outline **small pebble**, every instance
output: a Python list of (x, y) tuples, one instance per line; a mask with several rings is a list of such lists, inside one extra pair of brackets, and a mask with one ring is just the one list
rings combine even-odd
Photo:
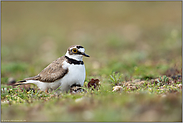
[(114, 86), (113, 88), (113, 92), (122, 91), (123, 90), (122, 86)]

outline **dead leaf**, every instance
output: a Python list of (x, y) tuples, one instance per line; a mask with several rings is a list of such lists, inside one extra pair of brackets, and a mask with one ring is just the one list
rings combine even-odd
[(93, 79), (93, 78), (89, 81), (88, 86), (88, 88), (92, 88), (92, 91), (94, 89), (98, 89), (98, 88), (100, 85), (99, 79)]

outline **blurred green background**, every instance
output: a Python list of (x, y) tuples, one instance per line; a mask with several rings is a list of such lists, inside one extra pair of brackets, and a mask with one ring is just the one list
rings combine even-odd
[[(1, 44), (1, 86), (2, 120), (9, 120), (44, 121), (182, 121), (181, 106), (182, 102), (182, 86), (180, 81), (171, 85), (165, 85), (158, 87), (156, 85), (150, 86), (145, 84), (137, 90), (128, 91), (126, 85), (123, 89), (122, 93), (112, 91), (114, 84), (136, 79), (144, 80), (158, 77), (166, 74), (166, 71), (174, 67), (180, 71), (182, 67), (182, 56), (181, 52), (182, 44), (181, 40), (182, 36), (181, 19), (182, 2), (101, 2), (23, 2), (1, 1), (1, 8), (2, 35)], [(51, 93), (44, 97), (44, 93), (36, 93), (36, 96), (30, 92), (19, 92), (15, 91), (16, 88), (9, 87), (5, 85), (10, 77), (20, 80), (28, 77), (37, 75), (40, 71), (50, 63), (65, 54), (68, 47), (77, 44), (81, 45), (85, 47), (86, 53), (90, 55), (90, 58), (84, 58), (87, 73), (86, 82), (89, 82), (91, 78), (99, 79), (101, 83), (101, 87), (99, 91), (95, 91), (91, 94), (87, 93), (73, 95), (71, 94), (62, 94), (57, 97)], [(23, 100), (25, 103), (18, 103), (19, 99)], [(179, 87), (177, 90), (171, 91), (175, 87)], [(116, 79), (111, 82), (111, 76)], [(13, 105), (13, 101), (18, 101), (14, 104)]]
[(64, 54), (69, 46), (79, 44), (85, 47), (86, 53), (90, 55), (90, 58), (84, 58), (87, 71), (87, 76), (95, 76), (108, 75), (115, 71), (116, 72), (120, 72), (130, 76), (152, 74), (154, 77), (164, 73), (169, 67), (177, 66), (181, 69), (181, 2), (109, 2), (30, 2), (20, 2), (2, 1), (2, 40), (1, 44), (2, 74), (3, 79), (2, 84), (9, 77), (13, 77), (17, 79), (21, 79), (25, 77), (36, 75), (46, 66), (51, 62)]

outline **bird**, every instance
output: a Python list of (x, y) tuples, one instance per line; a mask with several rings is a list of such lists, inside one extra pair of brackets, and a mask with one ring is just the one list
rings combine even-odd
[(35, 84), (41, 91), (45, 91), (47, 94), (49, 89), (53, 90), (57, 90), (58, 89), (62, 92), (67, 92), (72, 88), (70, 87), (77, 86), (82, 87), (84, 84), (85, 79), (86, 75), (85, 66), (83, 60), (83, 56), (87, 57), (91, 57), (85, 53), (85, 50), (83, 46), (79, 45), (73, 45), (68, 48), (65, 55), (61, 57), (60, 57), (51, 63), (46, 67), (38, 74), (37, 75), (32, 77), (26, 78), (14, 84), (14, 86), (28, 84)]

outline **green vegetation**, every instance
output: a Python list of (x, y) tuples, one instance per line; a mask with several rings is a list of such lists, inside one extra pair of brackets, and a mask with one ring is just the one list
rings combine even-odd
[[(2, 1), (2, 19), (1, 76), (1, 120), (4, 121), (58, 121), (62, 122), (67, 121), (114, 121), (118, 122), (127, 121), (182, 121), (182, 80), (181, 31), (181, 2), (8, 2)], [(15, 78), (17, 81), (37, 74), (52, 61), (65, 54), (68, 47), (75, 44), (79, 44), (85, 47), (86, 53), (90, 55), (90, 58), (84, 58), (86, 69), (85, 91), (80, 93), (57, 93), (53, 91), (49, 93), (42, 92), (34, 85), (14, 87), (7, 85), (11, 77)], [(86, 87), (92, 78), (100, 80), (100, 88), (92, 90)]]

